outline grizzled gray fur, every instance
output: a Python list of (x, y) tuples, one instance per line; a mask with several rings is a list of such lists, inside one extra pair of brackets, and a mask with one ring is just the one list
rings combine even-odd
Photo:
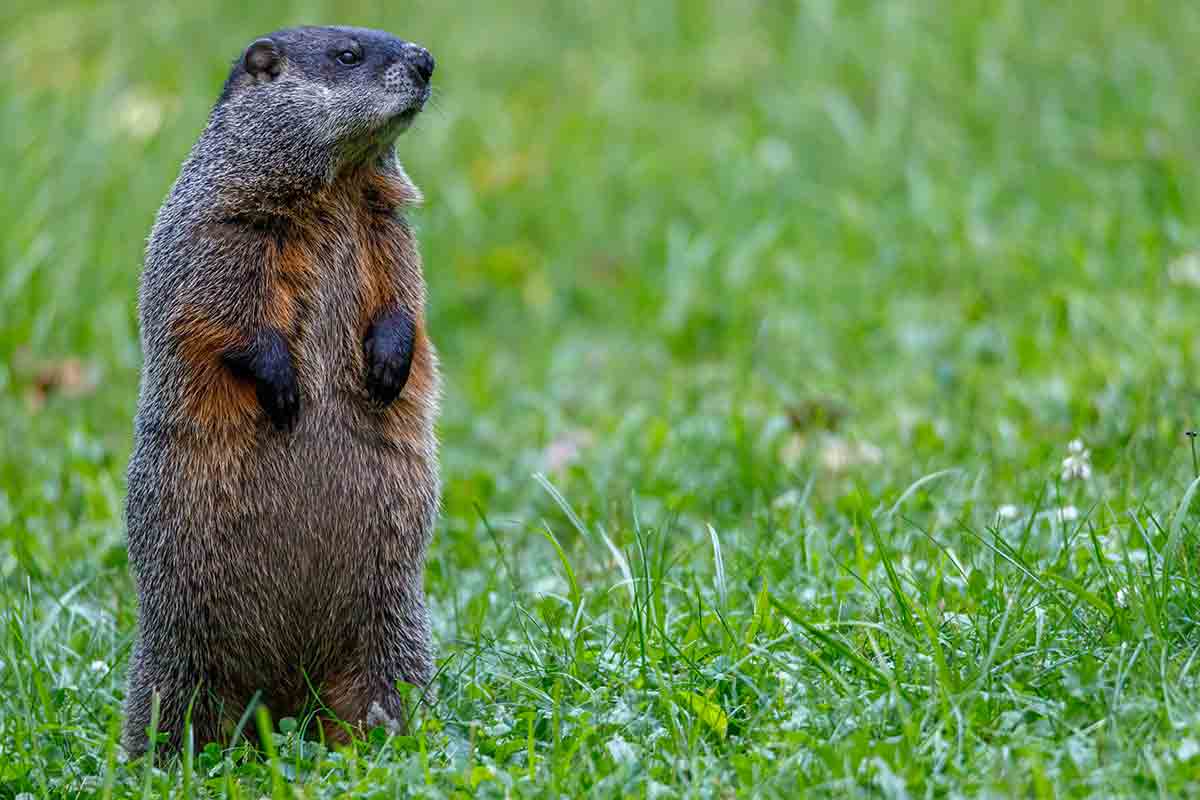
[(374, 724), (403, 724), (397, 681), (427, 685), (433, 665), (423, 586), (424, 560), (440, 497), (434, 423), (439, 395), (436, 354), (426, 335), (422, 265), (403, 210), (420, 198), (395, 158), (393, 144), (427, 100), (434, 59), (422, 48), (377, 30), (299, 27), (258, 39), (237, 60), (206, 126), (160, 211), (149, 240), (138, 298), (144, 357), (127, 504), (129, 551), (140, 602), (139, 630), (129, 673), (124, 744), (134, 754), (145, 751), (154, 695), (160, 702), (159, 730), (178, 748), (189, 712), (196, 744), (225, 738), (256, 693), (277, 718), (315, 708), (321, 733), (336, 739)]

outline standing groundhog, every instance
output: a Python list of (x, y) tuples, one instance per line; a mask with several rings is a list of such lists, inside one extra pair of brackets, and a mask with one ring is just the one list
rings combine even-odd
[(160, 697), (159, 728), (177, 748), (189, 713), (197, 744), (225, 737), (257, 693), (277, 718), (316, 708), (327, 736), (343, 739), (346, 725), (404, 724), (398, 681), (424, 685), (432, 678), (432, 655), (423, 588), (423, 562), (438, 508), (439, 486), (434, 422), (438, 399), (437, 360), (424, 323), (425, 286), (414, 236), (401, 213), (420, 196), (396, 160), (392, 145), (428, 99), (434, 60), (425, 49), (376, 30), (297, 27), (253, 41), (234, 66), (216, 106), (158, 215), (148, 245), (139, 298), (143, 367), (127, 502), (129, 552), (139, 595), (140, 624), (130, 669), (124, 744), (133, 754), (145, 751), (154, 693)]

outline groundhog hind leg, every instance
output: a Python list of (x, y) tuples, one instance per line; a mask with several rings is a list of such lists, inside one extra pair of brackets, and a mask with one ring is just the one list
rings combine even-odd
[(202, 680), (185, 664), (164, 659), (153, 653), (139, 640), (132, 655), (125, 706), (126, 716), (123, 733), (123, 745), (131, 756), (140, 756), (149, 749), (148, 730), (152, 722), (155, 695), (158, 701), (158, 716), (155, 728), (162, 743), (158, 749), (163, 752), (176, 753), (183, 747), (185, 728), (190, 720), (193, 747), (198, 749), (207, 742), (217, 740), (220, 732), (220, 706), (206, 689)]
[(397, 686), (401, 682), (413, 684), (423, 692), (432, 676), (432, 661), (428, 620), (423, 603), (405, 592), (404, 599), (387, 607), (375, 606), (371, 629), (365, 633), (365, 643), (337, 669), (329, 672), (317, 691), (318, 721), (324, 740), (334, 744), (345, 744), (351, 735), (364, 736), (374, 727), (381, 726), (395, 733), (405, 732), (410, 710)]
[(418, 693), (426, 692), (433, 675), (433, 660), (429, 619), (426, 611), (421, 571), (394, 577), (375, 599), (372, 616), (374, 624), (364, 637), (362, 657), (363, 665), (356, 682), (354, 696), (345, 703), (345, 710), (357, 717), (354, 721), (358, 727), (367, 729), (382, 726), (394, 732), (405, 732), (412, 709), (398, 688), (399, 683), (414, 684)]

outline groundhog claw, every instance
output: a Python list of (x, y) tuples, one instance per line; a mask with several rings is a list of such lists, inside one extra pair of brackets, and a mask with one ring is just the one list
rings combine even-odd
[(287, 369), (269, 377), (259, 380), (256, 387), (258, 400), (272, 423), (277, 429), (287, 431), (293, 428), (300, 409), (299, 387), (294, 373), (289, 364)]

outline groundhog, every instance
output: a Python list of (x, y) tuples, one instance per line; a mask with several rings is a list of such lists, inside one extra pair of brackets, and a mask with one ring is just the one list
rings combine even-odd
[(428, 100), (434, 60), (424, 48), (379, 31), (338, 27), (281, 30), (253, 42), (236, 61), (208, 121), (158, 215), (148, 243), (139, 292), (140, 329), (144, 358), (128, 483), (127, 518), (129, 556), (137, 587), (140, 618), (129, 674), (124, 745), (134, 755), (146, 750), (154, 695), (159, 696), (158, 730), (178, 749), (188, 719), (197, 745), (225, 739), (256, 697), (277, 717), (315, 712), (317, 733), (341, 740), (375, 725), (403, 726), (406, 705), (397, 687), (401, 681), (424, 687), (433, 677), (430, 633), (423, 588), (424, 560), (440, 497), (434, 424), (439, 395), (436, 356), (425, 329), (425, 287), (414, 235), (403, 214), (420, 196), (397, 161), (393, 145)]

